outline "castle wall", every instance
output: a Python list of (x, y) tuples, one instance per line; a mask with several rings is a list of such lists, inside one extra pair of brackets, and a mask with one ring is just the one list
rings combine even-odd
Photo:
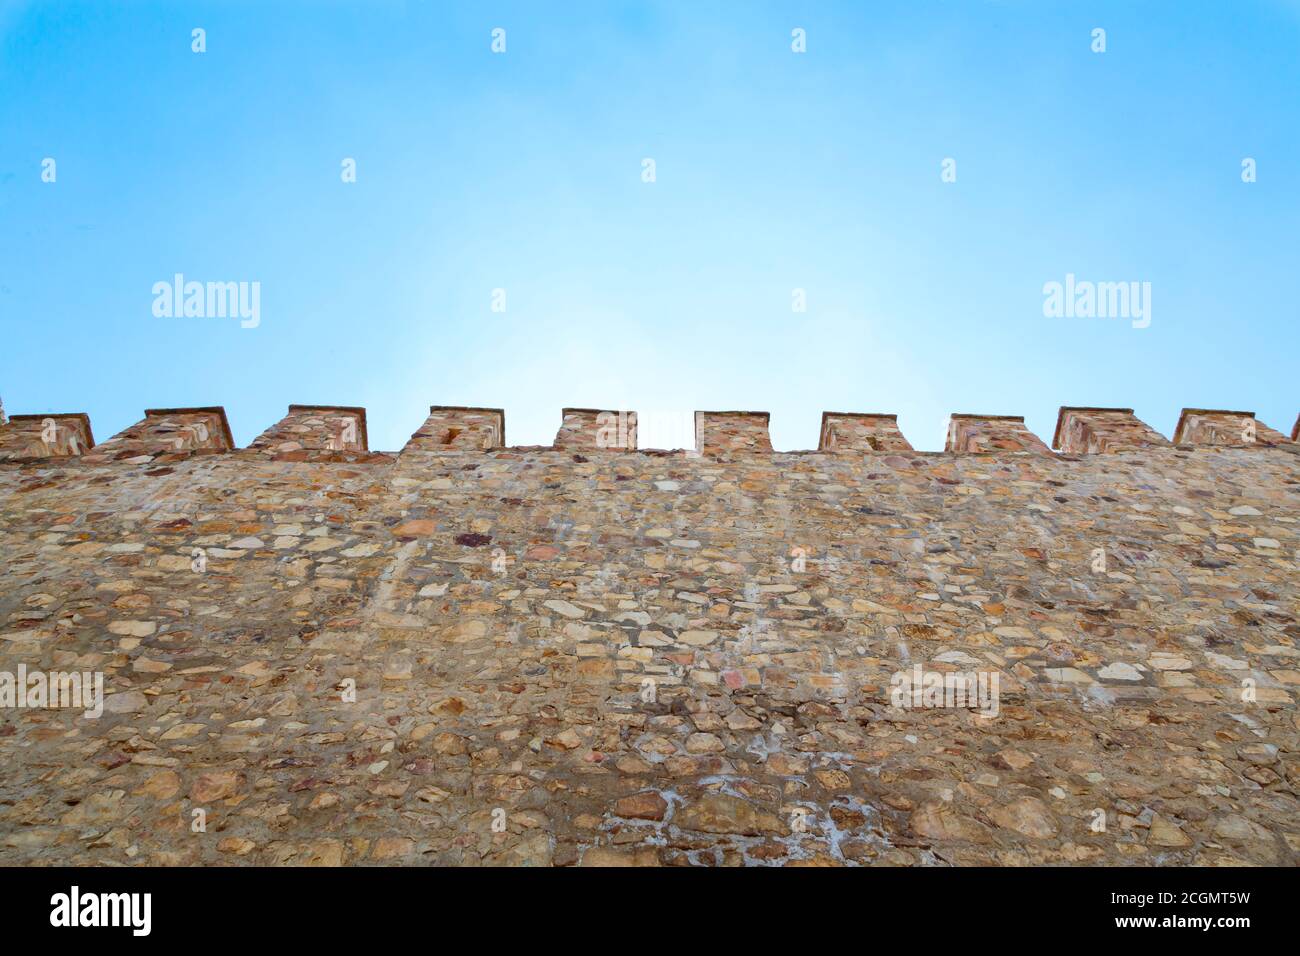
[[(331, 438), (310, 416), (248, 451), (204, 446), (176, 415), (159, 415), (97, 455), (0, 464), (0, 670), (101, 670), (110, 696), (99, 720), (71, 710), (0, 709), (0, 863), (663, 864), (1297, 863), (1300, 657), (1300, 448), (1292, 444), (1151, 446), (1059, 456), (1005, 418), (958, 425), (956, 452), (867, 451), (861, 423), (837, 430), (833, 452), (772, 453), (763, 415), (705, 418), (698, 454), (589, 449), (586, 418), (565, 420), (572, 448), (504, 448), (504, 416), (494, 410), (437, 408), (403, 452), (297, 460), (275, 444), (291, 434)], [(997, 673), (999, 711), (894, 706), (890, 681), (919, 667), (924, 673)], [(206, 831), (192, 832), (193, 810), (204, 810)]]

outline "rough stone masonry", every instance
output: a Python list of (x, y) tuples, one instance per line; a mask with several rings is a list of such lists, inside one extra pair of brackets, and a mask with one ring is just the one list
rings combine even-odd
[[(914, 452), (890, 414), (825, 414), (818, 451), (774, 453), (762, 412), (697, 412), (695, 451), (637, 450), (634, 414), (566, 408), (555, 447), (508, 447), (500, 409), (436, 407), (400, 454), (369, 451), (363, 408), (296, 406), (248, 448), (234, 449), (222, 408), (154, 409), (128, 430), (96, 445), (86, 415), (16, 415), (0, 429), (0, 670), (102, 672), (107, 698), (98, 720), (69, 707), (0, 709), (0, 864), (293, 864), (596, 865), (1295, 864), (1300, 858), (1300, 619), (1300, 445), (1241, 411), (1187, 409), (1171, 444), (1124, 409), (1063, 408), (1052, 451), (1015, 417), (954, 415), (944, 453)], [(995, 718), (944, 699), (899, 707), (898, 674), (996, 674), (1000, 700)]]

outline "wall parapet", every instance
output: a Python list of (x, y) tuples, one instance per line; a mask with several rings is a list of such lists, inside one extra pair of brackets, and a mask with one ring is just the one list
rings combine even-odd
[[(18, 414), (0, 424), (0, 462), (67, 461), (143, 463), (162, 458), (231, 453), (277, 461), (364, 463), (390, 460), (403, 452), (370, 452), (366, 408), (358, 406), (290, 404), (285, 415), (241, 450), (235, 446), (224, 408), (217, 406), (147, 409), (139, 421), (105, 441), (96, 444), (86, 413)], [(983, 454), (1018, 453), (1078, 455), (1106, 454), (1143, 449), (1241, 447), (1300, 450), (1300, 415), (1287, 436), (1260, 421), (1252, 411), (1183, 408), (1172, 442), (1136, 417), (1131, 407), (1060, 406), (1051, 449), (1025, 426), (1024, 416), (954, 413), (950, 418), (943, 453), (918, 452), (900, 431), (895, 413), (822, 412), (817, 450), (799, 454)], [(769, 434), (770, 413), (751, 411), (695, 411), (693, 449), (643, 448), (639, 441), (639, 417), (636, 411), (566, 407), (552, 445), (515, 446), (513, 450), (621, 451), (655, 455), (721, 456), (775, 453)], [(427, 419), (404, 446), (403, 451), (461, 454), (506, 449), (504, 409), (478, 406), (431, 405)]]

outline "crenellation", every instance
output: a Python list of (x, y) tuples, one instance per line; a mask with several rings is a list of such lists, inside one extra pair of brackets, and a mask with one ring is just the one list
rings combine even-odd
[[(100, 444), (94, 444), (88, 416), (78, 413), (13, 416), (0, 427), (0, 462), (85, 457), (87, 463), (147, 461), (166, 456), (236, 452), (223, 408), (212, 407), (146, 410), (145, 418)], [(1135, 416), (1131, 408), (1061, 406), (1051, 446), (1064, 455), (1102, 454), (1177, 446), (1277, 447), (1300, 443), (1300, 416), (1288, 437), (1259, 421), (1252, 412), (1184, 408), (1172, 443)], [(285, 416), (261, 433), (242, 453), (278, 461), (359, 462), (391, 458), (391, 454), (368, 451), (366, 409), (356, 406), (291, 404)], [(498, 408), (435, 405), (403, 450), (413, 452), (461, 453), (505, 448), (504, 411)], [(565, 407), (553, 445), (518, 447), (514, 450), (639, 451), (661, 457), (682, 454), (638, 447), (638, 414), (633, 411)], [(952, 414), (943, 450), (949, 454), (1033, 453), (1050, 455), (1053, 451), (1024, 426), (1024, 416)], [(817, 451), (833, 453), (915, 453), (891, 413), (823, 412)], [(743, 411), (696, 411), (696, 455), (774, 454), (768, 431), (769, 413)]]
[[(1300, 446), (1137, 445), (1109, 455), (1136, 432), (1122, 411), (1091, 432), (1063, 426), (1059, 443), (1086, 453), (1046, 455), (973, 439), (1021, 420), (974, 417), (955, 454), (891, 448), (893, 417), (826, 414), (821, 452), (772, 452), (763, 413), (701, 413), (702, 453), (589, 454), (602, 412), (570, 409), (555, 447), (505, 447), (499, 410), (438, 407), (403, 455), (330, 450), (332, 407), (295, 406), (246, 450), (229, 454), (174, 452), (166, 440), (203, 410), (149, 412), (151, 424), (96, 456), (0, 463), (0, 672), (96, 669), (107, 693), (100, 718), (60, 709), (3, 711), (0, 864), (176, 865), (706, 863), (1218, 865), (1300, 863), (1300, 832), (1289, 795), (1298, 774), (1296, 630), (1300, 580)], [(899, 698), (897, 689), (956, 674), (984, 681), (983, 709)], [(206, 809), (208, 834), (192, 833), (177, 810)], [(1100, 806), (1110, 824), (1106, 835), (1090, 827)], [(155, 443), (160, 458), (128, 454)], [(1178, 823), (1158, 834), (1155, 814)]]

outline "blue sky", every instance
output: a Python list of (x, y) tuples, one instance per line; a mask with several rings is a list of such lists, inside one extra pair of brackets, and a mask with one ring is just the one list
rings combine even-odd
[[(4, 3), (0, 4), (0, 393), (8, 412), (87, 411), (101, 440), (137, 420), (145, 407), (224, 404), (238, 443), (246, 444), (295, 402), (367, 406), (372, 449), (399, 449), (433, 403), (504, 406), (510, 444), (549, 444), (566, 406), (634, 408), (645, 413), (725, 408), (768, 410), (777, 449), (815, 448), (821, 410), (893, 412), (917, 449), (940, 449), (950, 412), (1019, 414), (1049, 442), (1060, 404), (1128, 406), (1168, 436), (1182, 406), (1245, 408), (1286, 432), (1295, 420), (1300, 201), (1300, 3), (798, 2), (257, 3)], [(260, 325), (245, 330), (233, 319), (155, 317), (152, 287), (179, 272), (191, 280), (260, 282)], [(1071, 274), (1089, 282), (1151, 282), (1151, 322), (1043, 316), (1043, 285)], [(792, 29), (806, 30), (807, 53), (791, 52)], [(191, 52), (193, 28), (206, 30), (206, 53)], [(1244, 157), (1256, 160), (1257, 182), (1242, 182)], [(357, 182), (342, 182), (341, 163), (355, 158)], [(792, 311), (792, 289), (805, 289), (807, 312)], [(506, 29), (506, 53), (491, 52), (496, 27)], [(506, 290), (506, 312), (491, 311), (493, 289)], [(1106, 52), (1091, 51), (1095, 27), (1106, 29)], [(956, 182), (941, 181), (944, 159), (956, 160)], [(655, 160), (655, 182), (642, 182), (643, 158)], [(42, 182), (44, 158), (55, 159), (56, 181)]]

